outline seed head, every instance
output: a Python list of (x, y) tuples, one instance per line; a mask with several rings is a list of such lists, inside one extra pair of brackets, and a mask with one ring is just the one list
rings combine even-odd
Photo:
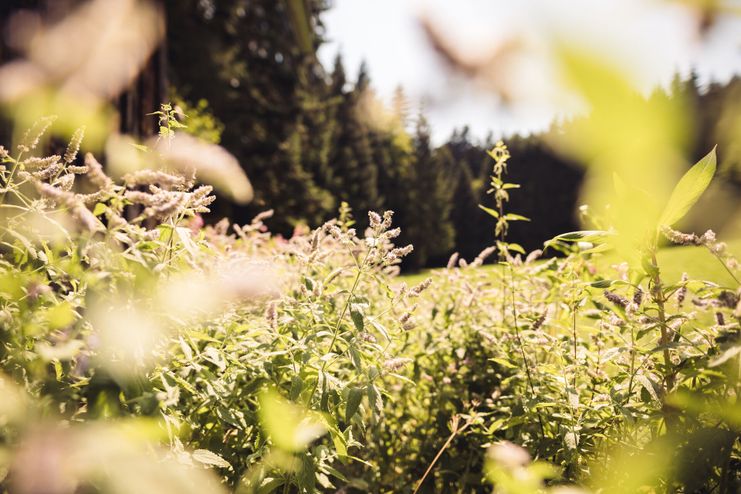
[(497, 250), (497, 246), (490, 246), (481, 251), (479, 254), (471, 264), (471, 266), (481, 266), (487, 258)]
[(40, 139), (56, 118), (57, 117), (42, 117), (33, 124), (24, 134), (18, 147), (19, 151), (24, 152), (30, 151), (36, 148)]
[(724, 326), (725, 324), (725, 319), (723, 313), (719, 312), (716, 312), (715, 315), (717, 324), (720, 326)]
[(543, 252), (541, 249), (536, 249), (527, 255), (525, 260), (525, 264), (528, 264), (533, 262), (538, 259), (542, 256)]
[(391, 225), (394, 212), (392, 210), (388, 210), (384, 212), (383, 216), (383, 220), (381, 224), (382, 229), (388, 229)]
[(271, 302), (267, 307), (265, 316), (271, 329), (275, 330), (277, 327), (277, 307), (276, 302)]
[(728, 308), (735, 308), (739, 302), (739, 297), (736, 293), (726, 290), (724, 290), (719, 294), (717, 298), (721, 306)]
[(369, 219), (369, 223), (371, 227), (371, 228), (375, 228), (381, 225), (382, 219), (380, 215), (373, 211), (369, 211), (368, 213)]
[(547, 315), (547, 309), (534, 321), (531, 329), (535, 331), (536, 330), (537, 330), (542, 326), (546, 319)]
[(415, 297), (419, 296), (419, 294), (430, 286), (432, 282), (432, 278), (428, 278), (410, 290), (409, 295), (411, 297)]
[(688, 234), (680, 232), (671, 228), (667, 226), (663, 226), (661, 229), (662, 234), (669, 240), (674, 243), (680, 245), (702, 245), (701, 239), (694, 234)]
[(87, 153), (85, 156), (85, 164), (88, 168), (88, 172), (87, 176), (96, 187), (103, 190), (109, 190), (113, 185), (113, 181), (104, 173), (102, 165), (97, 161), (91, 153)]
[(460, 253), (456, 252), (451, 255), (447, 264), (447, 269), (449, 270), (454, 268), (455, 267), (459, 257), (459, 254)]
[(683, 273), (681, 280), (682, 285), (677, 292), (677, 303), (678, 307), (682, 306), (686, 296), (687, 288), (686, 284), (688, 279), (687, 273)]
[(161, 171), (153, 170), (141, 170), (124, 175), (123, 178), (124, 183), (129, 187), (156, 185), (169, 189), (180, 189), (184, 187), (186, 181), (183, 176), (175, 175)]
[(64, 155), (64, 162), (68, 164), (72, 163), (76, 158), (82, 141), (84, 137), (85, 131), (85, 127), (84, 126), (75, 130)]
[(625, 309), (628, 305), (628, 300), (621, 296), (615, 293), (608, 290), (604, 290), (604, 295), (606, 299), (614, 304), (622, 307)]
[(358, 335), (363, 341), (371, 343), (376, 343), (377, 341), (376, 337), (371, 334), (371, 333), (366, 332), (362, 332)]
[(23, 167), (30, 171), (34, 171), (43, 170), (58, 163), (60, 159), (60, 155), (52, 155), (50, 156), (41, 158), (39, 157), (31, 157), (27, 159), (22, 162)]
[(394, 358), (386, 360), (383, 365), (385, 369), (393, 372), (400, 369), (413, 360), (409, 358), (404, 358), (398, 357), (400, 358)]

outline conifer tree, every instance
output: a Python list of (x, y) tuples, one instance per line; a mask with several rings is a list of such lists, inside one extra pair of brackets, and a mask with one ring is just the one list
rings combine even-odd
[(415, 187), (413, 200), (409, 200), (408, 213), (412, 230), (410, 234), (415, 250), (411, 260), (412, 267), (423, 267), (430, 260), (444, 256), (452, 250), (454, 239), (454, 229), (450, 219), (452, 192), (448, 183), (450, 171), (454, 165), (449, 151), (433, 152), (430, 140), (430, 127), (425, 116), (421, 113), (418, 117), (414, 139), (413, 167), (409, 178)]
[(250, 215), (267, 208), (276, 210), (271, 228), (286, 233), (298, 222), (319, 223), (330, 215), (336, 204), (329, 192), (320, 185), (314, 174), (322, 168), (321, 154), (309, 151), (316, 145), (313, 134), (322, 136), (328, 122), (321, 113), (327, 111), (320, 103), (325, 74), (315, 55), (322, 40), (315, 27), (321, 25), (320, 14), (326, 7), (323, 1), (315, 0), (300, 3), (307, 8), (299, 9), (289, 0), (225, 0), (217, 2), (204, 2), (196, 0), (167, 1), (168, 43), (172, 79), (185, 99), (207, 98), (214, 112), (225, 125), (221, 143), (237, 156), (255, 186), (256, 198), (249, 208), (221, 212), (235, 216), (235, 221), (246, 221)]
[[(490, 236), (488, 230), (482, 226), (476, 190), (474, 188), (474, 179), (466, 162), (454, 161), (454, 165), (450, 175), (450, 186), (453, 191), (452, 196), (450, 218), (455, 230), (454, 248), (459, 252), (462, 257), (469, 259), (476, 256), (483, 248), (485, 244), (490, 243)], [(444, 146), (447, 151), (453, 156), (448, 146)]]
[(371, 148), (369, 127), (358, 109), (361, 101), (369, 89), (367, 74), (362, 66), (357, 82), (351, 90), (346, 90), (345, 71), (339, 56), (335, 62), (335, 66), (331, 80), (332, 93), (331, 98), (335, 106), (334, 117), (338, 125), (334, 125), (329, 156), (329, 164), (332, 170), (332, 181), (330, 189), (338, 201), (345, 201), (357, 212), (363, 213), (357, 215), (362, 226), (367, 211), (379, 209), (380, 203), (378, 192), (378, 171)]

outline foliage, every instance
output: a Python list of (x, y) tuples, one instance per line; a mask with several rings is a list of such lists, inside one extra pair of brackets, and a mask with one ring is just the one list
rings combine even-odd
[[(115, 183), (89, 153), (81, 165), (76, 157), (84, 133), (78, 132), (63, 156), (33, 157), (53, 121), (46, 118), (27, 131), (14, 158), (3, 148), (3, 211), (7, 220), (3, 229), (2, 276), (3, 338), (0, 366), (21, 388), (2, 378), (18, 397), (3, 408), (4, 467), (9, 469), (9, 484), (22, 493), (36, 489), (19, 459), (38, 454), (32, 431), (45, 427), (34, 418), (10, 420), (26, 399), (41, 409), (39, 413), (81, 425), (80, 434), (120, 417), (160, 417), (154, 438), (163, 437), (176, 467), (182, 470), (195, 462), (218, 468), (234, 487), (251, 491), (266, 486), (292, 485), (307, 493), (345, 478), (332, 463), (350, 461), (367, 420), (377, 420), (386, 394), (381, 381), (407, 362), (388, 352), (389, 344), (401, 330), (395, 312), (423, 288), (395, 292), (383, 281), (412, 247), (394, 248), (390, 241), (400, 233), (391, 227), (392, 213), (369, 215), (370, 228), (362, 239), (357, 238), (346, 206), (338, 219), (309, 234), (278, 242), (264, 232), (264, 214), (228, 235), (228, 222), (199, 231), (199, 218), (213, 199), (210, 186), (194, 187), (195, 172), (168, 158), (180, 155), (173, 147), (189, 143), (166, 131), (162, 148), (137, 147), (159, 170), (134, 170)], [(74, 463), (69, 481), (74, 486), (98, 482), (99, 471)], [(213, 151), (206, 171), (230, 172), (229, 162), (219, 162), (220, 153)], [(141, 479), (153, 491), (168, 479), (164, 470), (163, 477)], [(117, 480), (104, 473), (99, 489), (116, 489)], [(194, 472), (192, 489), (203, 489), (202, 473)], [(52, 436), (52, 448), (67, 448), (64, 437)], [(99, 469), (108, 470), (115, 459), (103, 455)], [(115, 438), (101, 443), (100, 448), (116, 448)], [(29, 452), (17, 447), (22, 440), (32, 441)], [(322, 431), (328, 431), (328, 439), (312, 444)], [(314, 414), (311, 422), (306, 422), (304, 409)], [(143, 466), (134, 462), (130, 475)], [(56, 470), (44, 481), (55, 482)], [(87, 461), (84, 455), (69, 462)]]
[(185, 131), (207, 142), (215, 144), (219, 144), (225, 126), (213, 115), (207, 101), (203, 99), (198, 100), (194, 105), (190, 103), (177, 95), (176, 89), (171, 89), (173, 103), (186, 123)]
[[(330, 2), (182, 0), (162, 2), (167, 24), (166, 60), (170, 97), (185, 114), (186, 131), (211, 142), (221, 142), (235, 156), (256, 185), (256, 201), (246, 206), (219, 200), (216, 212), (243, 223), (266, 208), (277, 212), (267, 223), (274, 232), (289, 236), (297, 225), (319, 226), (332, 217), (342, 201), (350, 202), (364, 227), (367, 210), (394, 209), (404, 242), (413, 242), (417, 249), (404, 265), (404, 269), (442, 265), (454, 250), (471, 259), (491, 243), (487, 232), (478, 227), (487, 220), (486, 214), (471, 207), (479, 204), (494, 208), (494, 198), (486, 194), (490, 164), (487, 152), (495, 143), (491, 137), (480, 143), (464, 126), (442, 143), (430, 143), (430, 153), (412, 150), (416, 130), (409, 120), (410, 104), (400, 89), (389, 104), (373, 93), (373, 78), (365, 66), (351, 81), (339, 56), (333, 66), (322, 67), (316, 55), (325, 38), (322, 17)], [(625, 84), (614, 84), (605, 63), (590, 63), (574, 52), (564, 65), (571, 68), (575, 85), (589, 91), (601, 111), (553, 123), (549, 129), (529, 135), (504, 135), (513, 156), (510, 180), (528, 186), (528, 193), (512, 197), (512, 209), (534, 220), (529, 224), (512, 224), (509, 238), (530, 251), (559, 233), (579, 228), (573, 211), (584, 201), (596, 208), (607, 195), (580, 202), (579, 190), (585, 185), (583, 164), (598, 155), (614, 156), (614, 163), (646, 164), (650, 154), (617, 158), (620, 153), (632, 153), (636, 149), (618, 143), (637, 143), (665, 135), (651, 131), (651, 123), (684, 122), (665, 131), (668, 140), (681, 133), (686, 138), (661, 145), (671, 152), (667, 163), (680, 156), (691, 162), (719, 142), (719, 180), (709, 194), (735, 201), (738, 190), (738, 147), (734, 142), (740, 78), (701, 86), (696, 74), (679, 75), (666, 87), (657, 87), (647, 98), (631, 92)], [(35, 104), (18, 104), (18, 118), (30, 124), (38, 113), (56, 112), (71, 121), (64, 126), (70, 135), (80, 124), (88, 125), (88, 140), (102, 146), (101, 128), (110, 128), (111, 114), (97, 115), (101, 125), (91, 125), (83, 101), (65, 102), (64, 109), (43, 102), (56, 101), (44, 92), (30, 98)], [(420, 225), (421, 203), (429, 203), (452, 219), (441, 221), (439, 235), (427, 235)], [(684, 220), (688, 229), (708, 227), (721, 231), (733, 222), (727, 213), (700, 219), (697, 213)], [(4, 1), (0, 17), (9, 19), (14, 11), (47, 3), (36, 0)], [(419, 170), (449, 186), (432, 190), (419, 186)], [(600, 72), (614, 90), (588, 84), (582, 75)], [(6, 61), (18, 56), (18, 47), (0, 40), (0, 59)], [(577, 144), (590, 143), (588, 152), (568, 154)], [(10, 129), (0, 121), (0, 138), (9, 139)], [(60, 6), (44, 9), (58, 16), (69, 8)], [(611, 144), (596, 129), (603, 128), (618, 144)], [(159, 76), (148, 66), (144, 83)], [(64, 5), (77, 6), (82, 0), (65, 0)], [(55, 69), (57, 56), (44, 63)], [(151, 98), (134, 96), (142, 105)], [(627, 114), (619, 120), (613, 109)], [(91, 41), (83, 39), (79, 45), (86, 48)], [(130, 21), (121, 21), (121, 27), (135, 24)], [(455, 243), (448, 241), (452, 229)], [(609, 130), (619, 124), (622, 131)], [(682, 108), (684, 117), (675, 114)]]
[[(128, 491), (259, 492), (487, 492), (487, 478), (503, 493), (556, 492), (563, 483), (609, 492), (635, 492), (641, 489), (733, 492), (739, 488), (739, 291), (736, 261), (712, 233), (686, 234), (657, 223), (642, 250), (643, 265), (606, 264), (611, 230), (580, 231), (557, 236), (545, 245), (563, 255), (542, 261), (538, 250), (523, 259), (499, 230), (498, 243), (469, 263), (455, 255), (445, 268), (411, 289), (397, 278), (399, 261), (412, 250), (391, 245), (401, 232), (391, 227), (392, 213), (369, 213), (366, 232), (358, 236), (349, 207), (343, 203), (338, 218), (286, 240), (266, 232), (267, 211), (242, 227), (225, 221), (203, 228), (200, 218), (211, 202), (211, 186), (196, 185), (196, 178), (233, 172), (233, 164), (211, 145), (202, 144), (197, 166), (184, 162), (178, 147), (194, 144), (168, 132), (156, 145), (133, 148), (154, 170), (134, 169), (113, 181), (90, 154), (77, 159), (84, 131), (78, 131), (63, 156), (38, 156), (54, 120), (45, 118), (32, 127), (10, 153), (3, 148), (2, 312), (1, 383), (8, 398), (0, 408), (4, 490), (36, 493), (44, 481), (62, 493), (88, 486), (102, 492), (116, 492), (125, 478), (138, 477)], [(729, 285), (693, 279), (668, 280), (657, 260), (659, 233), (673, 242), (706, 248), (729, 273)], [(676, 189), (693, 191), (670, 199), (666, 210), (684, 213), (708, 185), (714, 171), (712, 153), (682, 177)], [(509, 155), (501, 143), (494, 150), (493, 190), (511, 190), (502, 174)], [(45, 454), (66, 459), (40, 477), (28, 474), (39, 470)], [(496, 270), (479, 268), (496, 251), (502, 260)], [(494, 218), (509, 217), (503, 197)], [(239, 183), (234, 177), (214, 183)]]
[[(214, 115), (225, 122), (223, 141), (241, 160), (212, 142), (222, 133), (216, 120), (202, 104), (164, 105), (152, 115), (159, 121), (159, 136), (143, 143), (115, 134), (103, 137), (104, 110), (41, 118), (9, 150), (0, 147), (0, 492), (721, 492), (741, 491), (741, 288), (737, 260), (711, 229), (700, 234), (678, 231), (719, 170), (715, 148), (680, 178), (688, 118), (679, 111), (695, 95), (696, 81), (674, 81), (671, 95), (657, 92), (644, 99), (609, 61), (558, 44), (555, 62), (593, 110), (544, 134), (478, 147), (463, 132), (435, 148), (424, 114), (411, 132), (404, 92), (397, 91), (390, 111), (373, 92), (363, 66), (356, 81), (348, 82), (339, 57), (330, 75), (315, 61), (321, 43), (321, 1), (167, 2), (176, 84), (187, 99), (213, 104)], [(35, 71), (50, 84), (60, 81), (71, 92), (50, 101), (30, 92), (12, 104), (16, 122), (31, 121), (47, 104), (71, 106), (85, 85), (101, 105), (147, 58), (157, 36), (157, 12), (147, 10), (150, 40), (134, 53), (119, 80), (83, 76), (88, 70), (63, 70), (31, 49), (16, 67)], [(257, 201), (239, 214), (259, 213), (248, 223), (204, 225), (215, 187), (237, 203), (249, 203), (254, 193), (239, 161), (257, 184)], [(581, 173), (570, 168), (569, 158), (587, 165), (585, 197), (596, 202), (580, 209), (585, 229), (544, 236), (571, 213)], [(454, 253), (446, 267), (410, 288), (398, 277), (401, 260), (410, 255), (410, 266), (437, 262), (459, 242), (464, 258)], [(512, 209), (533, 216), (536, 240), (552, 237), (530, 255), (518, 241), (526, 217), (510, 213), (510, 192), (525, 183), (528, 194), (512, 194)], [(79, 158), (86, 132), (106, 144), (105, 170), (91, 153)], [(684, 246), (691, 277), (660, 251), (664, 241)], [(723, 277), (698, 273), (703, 254), (725, 271)], [(47, 52), (57, 46), (63, 22), (40, 37)], [(493, 217), (494, 236), (481, 237), (481, 218)], [(87, 129), (71, 125), (86, 116), (95, 115)], [(272, 236), (266, 223), (271, 222), (290, 237)], [(107, 30), (107, 49), (123, 48)], [(399, 211), (378, 214), (371, 210), (391, 205)], [(469, 262), (474, 247), (493, 242)], [(105, 18), (105, 4), (87, 12)], [(356, 202), (362, 214), (354, 218), (348, 202)], [(496, 252), (498, 263), (481, 269)]]

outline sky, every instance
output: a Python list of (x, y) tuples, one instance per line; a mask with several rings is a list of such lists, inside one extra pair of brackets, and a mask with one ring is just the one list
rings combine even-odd
[[(334, 0), (334, 7), (323, 16), (329, 42), (321, 47), (319, 55), (326, 68), (331, 69), (336, 53), (341, 52), (348, 77), (355, 77), (362, 60), (368, 63), (373, 88), (388, 102), (396, 87), (401, 84), (416, 107), (422, 101), (433, 130), (433, 140), (444, 143), (454, 129), (468, 124), (474, 137), (484, 138), (490, 130), (497, 137), (517, 132), (524, 133), (545, 129), (554, 118), (578, 111), (579, 104), (560, 91), (547, 55), (554, 39), (566, 39), (608, 57), (630, 74), (639, 89), (646, 91), (657, 84), (666, 84), (676, 72), (687, 73), (692, 66), (698, 71), (701, 81), (724, 80), (741, 71), (741, 18), (723, 18), (704, 40), (697, 35), (696, 18), (691, 10), (667, 1), (653, 0), (420, 0)], [(467, 57), (482, 58), (504, 41), (513, 37), (525, 40), (529, 54), (514, 66), (505, 67), (518, 97), (515, 104), (505, 106), (491, 90), (450, 72), (431, 48), (420, 26), (419, 19), (423, 16), (431, 20), (453, 46)]]

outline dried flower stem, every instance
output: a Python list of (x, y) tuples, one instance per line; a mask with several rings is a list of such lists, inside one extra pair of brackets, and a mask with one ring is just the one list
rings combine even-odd
[(452, 432), (444, 444), (439, 450), (422, 477), (418, 482), (412, 494), (416, 494), (425, 480), (432, 470), (433, 468), (444, 452), (450, 445), (455, 437), (466, 430), (473, 422), (473, 417), (469, 417), (463, 425), (459, 427), (460, 417), (459, 415), (455, 415), (451, 420), (451, 426)]

